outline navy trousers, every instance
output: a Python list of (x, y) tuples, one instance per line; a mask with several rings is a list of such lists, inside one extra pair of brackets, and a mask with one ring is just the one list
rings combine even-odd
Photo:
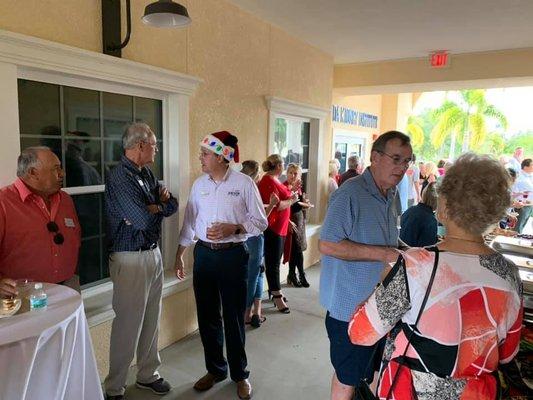
[[(247, 274), (248, 254), (244, 245), (221, 250), (213, 250), (197, 244), (194, 249), (193, 285), (196, 301), (199, 329), (204, 350), (205, 362), (207, 371), (216, 376), (228, 376), (228, 364), (231, 379), (236, 382), (248, 378), (247, 363), (245, 348), (245, 334), (244, 313), (246, 308), (247, 290)], [(223, 355), (224, 335), (226, 340), (227, 362)]]

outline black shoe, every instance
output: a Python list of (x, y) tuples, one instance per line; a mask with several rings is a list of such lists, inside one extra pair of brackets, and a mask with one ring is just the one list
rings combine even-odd
[(156, 394), (160, 395), (164, 395), (166, 394), (172, 389), (170, 384), (162, 378), (159, 378), (159, 379), (151, 383), (141, 383), (137, 381), (136, 385), (138, 388), (150, 390)]
[(278, 309), (279, 312), (282, 313), (286, 314), (290, 313), (290, 311), (289, 307), (278, 308), (274, 300), (283, 298), (284, 301), (286, 301), (284, 297), (280, 294), (276, 295), (273, 295), (272, 298), (275, 305)]
[(259, 328), (263, 322), (264, 323), (266, 321), (266, 317), (257, 315), (258, 314), (253, 314), (250, 321), (250, 325), (255, 328)]
[(299, 280), (302, 287), (306, 288), (310, 287), (310, 286), (309, 282), (306, 279), (306, 277), (304, 273), (302, 273), (301, 275), (300, 273), (300, 278)]
[(302, 286), (301, 282), (298, 279), (295, 273), (289, 273), (287, 277), (287, 284), (289, 284), (297, 288)]
[(106, 400), (122, 400), (124, 399), (124, 395), (114, 395), (114, 396), (106, 394), (105, 397)]

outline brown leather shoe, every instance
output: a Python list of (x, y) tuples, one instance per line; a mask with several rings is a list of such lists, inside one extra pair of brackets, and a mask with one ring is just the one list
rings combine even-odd
[(194, 385), (194, 389), (198, 391), (205, 391), (211, 389), (214, 385), (216, 383), (222, 381), (226, 379), (226, 376), (217, 376), (212, 374), (208, 372), (208, 373), (198, 380)]
[(245, 379), (238, 382), (237, 383), (237, 393), (239, 398), (243, 400), (246, 400), (251, 399), (252, 395), (252, 387), (248, 379)]

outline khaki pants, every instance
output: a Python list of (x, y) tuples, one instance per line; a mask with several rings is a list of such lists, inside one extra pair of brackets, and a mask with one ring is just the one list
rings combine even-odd
[(109, 259), (110, 276), (113, 283), (113, 298), (112, 305), (116, 316), (112, 323), (109, 374), (104, 383), (107, 395), (124, 395), (127, 374), (135, 353), (137, 357), (137, 381), (144, 383), (150, 383), (160, 378), (157, 369), (161, 363), (157, 349), (163, 278), (163, 270), (161, 254), (158, 247), (153, 250), (132, 252), (119, 252), (111, 253)]

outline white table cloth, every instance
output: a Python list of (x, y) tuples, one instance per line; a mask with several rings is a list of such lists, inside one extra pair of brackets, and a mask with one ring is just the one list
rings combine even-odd
[(80, 294), (68, 287), (50, 284), (43, 284), (48, 297), (48, 308), (41, 310), (36, 310), (0, 319), (0, 400), (102, 400), (103, 396), (82, 301)]

